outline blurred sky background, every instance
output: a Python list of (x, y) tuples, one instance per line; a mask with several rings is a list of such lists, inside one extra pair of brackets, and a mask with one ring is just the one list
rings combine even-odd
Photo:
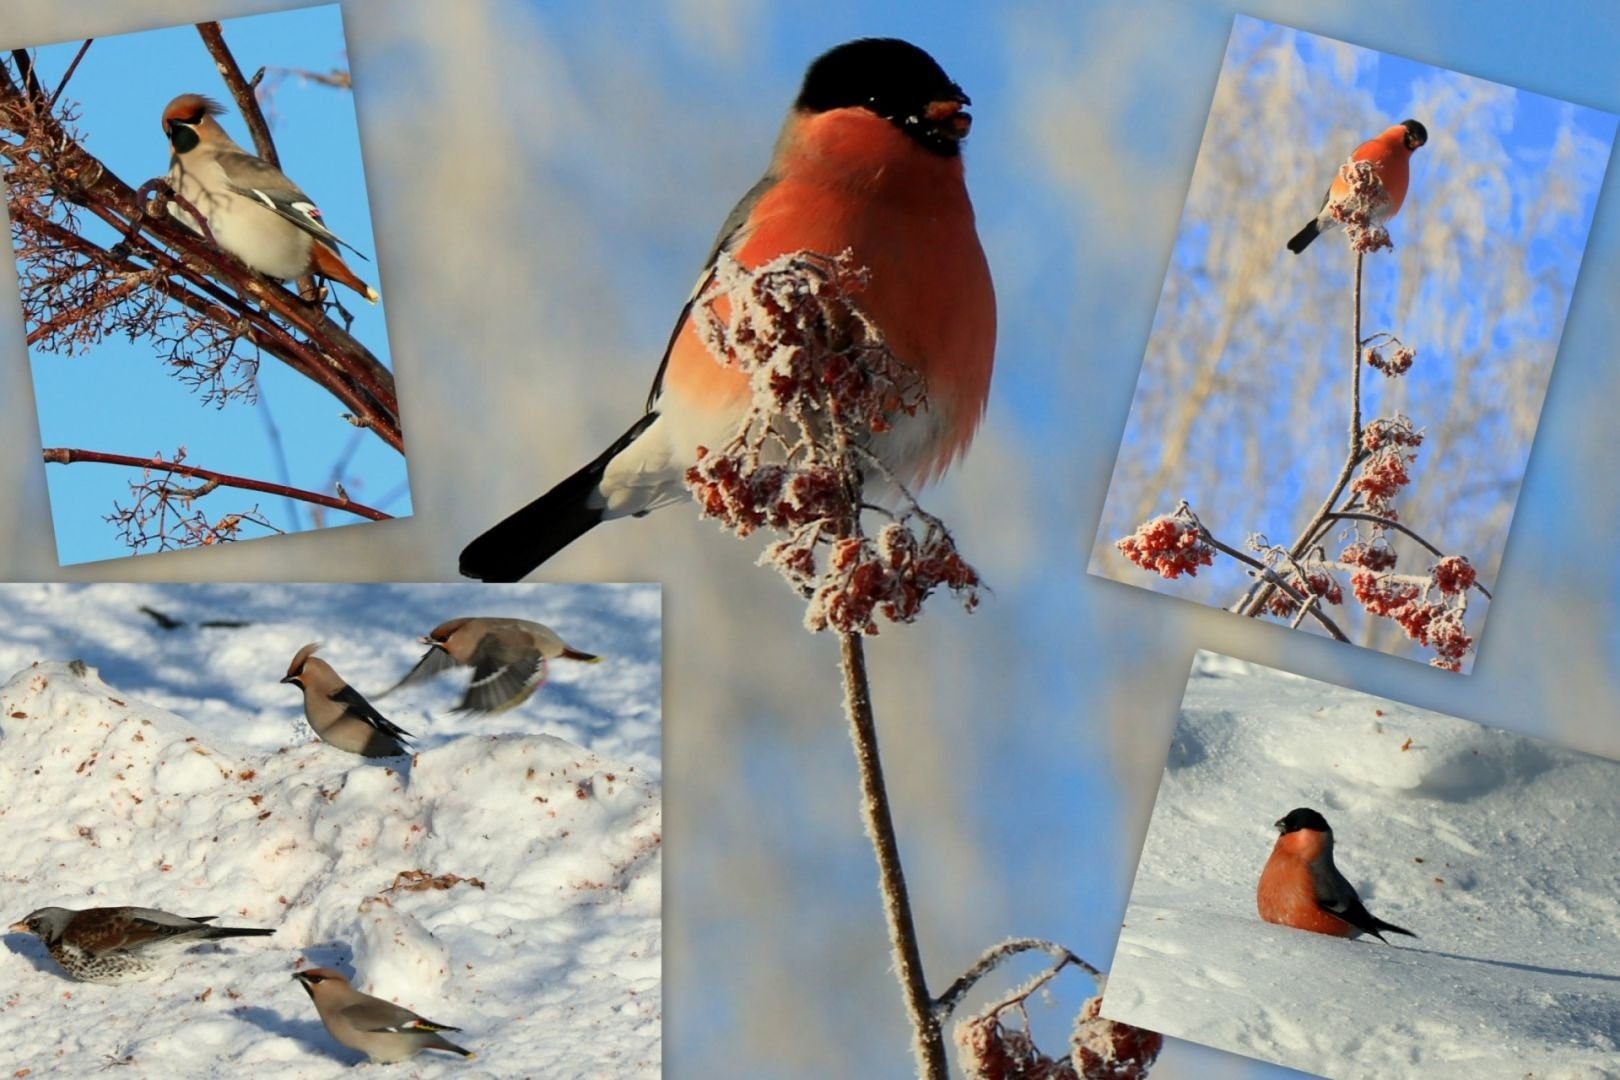
[[(1092, 556), (1092, 572), (1175, 596), (1227, 607), (1251, 585), (1247, 567), (1223, 555), (1194, 578), (1167, 579), (1129, 564), (1113, 545), (1142, 522), (1187, 501), (1216, 537), (1240, 549), (1251, 532), (1288, 546), (1325, 497), (1343, 464), (1349, 412), (1354, 257), (1340, 229), (1295, 256), (1284, 243), (1314, 213), (1337, 167), (1359, 143), (1410, 116), (1425, 124), (1430, 140), (1413, 155), (1410, 191), (1390, 229), (1396, 250), (1368, 256), (1363, 275), (1361, 337), (1391, 331), (1418, 353), (1411, 372), (1395, 381), (1364, 368), (1362, 420), (1405, 414), (1425, 434), (1408, 489), (1395, 499), (1400, 519), (1448, 553), (1468, 556), (1492, 589), (1612, 143), (1614, 115), (1240, 15), (1225, 57)], [(1352, 641), (1426, 660), (1432, 653), (1352, 600), (1328, 611)], [(1435, 559), (1407, 538), (1391, 533), (1403, 573), (1424, 574)], [(1480, 639), (1489, 600), (1471, 595), (1467, 626)], [(1341, 525), (1328, 531), (1325, 555), (1331, 561), (1356, 532)], [(1348, 574), (1335, 574), (1349, 596)]]
[[(31, 356), (43, 444), (168, 459), (184, 445), (188, 464), (332, 494), (334, 471), (354, 499), (400, 517), (411, 512), (404, 460), (377, 438), (341, 420), (342, 405), (310, 381), (268, 355), (259, 367), (259, 403), (238, 398), (218, 408), (172, 377), (149, 340), (111, 336), (80, 355), (69, 356), (37, 350)], [(86, 148), (132, 187), (166, 174), (170, 148), (159, 123), (164, 105), (181, 92), (201, 92), (227, 106), (228, 114), (219, 119), (237, 144), (254, 151), (250, 135), (196, 30), (190, 25), (98, 38), (83, 57), (63, 98), (80, 104), (76, 127)], [(261, 102), (284, 172), (317, 202), (332, 230), (374, 261), (375, 248), (352, 95), (271, 69), (261, 84)], [(101, 519), (130, 500), (129, 484), (142, 475), (124, 466), (78, 463), (45, 467), (60, 558), (66, 564), (129, 555), (115, 528)], [(337, 4), (234, 21), (222, 27), (233, 54), (249, 79), (260, 66), (324, 72), (348, 67), (340, 7)], [(255, 506), (279, 529), (312, 528), (312, 510), (328, 524), (351, 524), (363, 519), (306, 504), (225, 488), (195, 505), (214, 519)], [(332, 287), (355, 318), (351, 332), (386, 365), (390, 363), (383, 310), (387, 290), (378, 281), (377, 263), (344, 253), (358, 274), (385, 295), (376, 307), (341, 286)], [(83, 40), (70, 40), (36, 50), (40, 81), (53, 90)], [(86, 235), (102, 243), (116, 242), (111, 230), (88, 214), (79, 217)], [(5, 47), (40, 43), (12, 29), (8, 19)], [(161, 5), (136, 26), (152, 25), (161, 15)], [(42, 31), (73, 33), (72, 20)], [(263, 535), (264, 529), (246, 525), (246, 535)]]
[[(754, 0), (676, 0), (631, 5), (367, 0), (344, 5), (418, 510), (413, 520), (60, 571), (51, 553), (20, 330), (0, 327), (7, 419), (0, 436), (0, 575), (21, 578), (444, 580), (467, 540), (598, 452), (638, 414), (670, 325), (721, 219), (760, 173), (806, 64), (827, 47), (860, 34), (900, 34), (929, 49), (975, 99), (966, 168), (1001, 306), (998, 366), (989, 413), (971, 456), (926, 496), (995, 591), (971, 617), (940, 599), (915, 628), (885, 629), (868, 650), (889, 777), (931, 985), (945, 986), (985, 947), (1011, 934), (1052, 937), (1106, 968), (1192, 656), (1199, 646), (1601, 753), (1620, 755), (1616, 562), (1588, 545), (1620, 527), (1617, 326), (1620, 226), (1609, 197), (1601, 201), (1507, 555), (1489, 638), (1469, 679), (1085, 576), (1086, 566), (1232, 25), (1232, 4), (1197, 2), (883, 5), (842, 0), (793, 7)], [(551, 580), (665, 580), (667, 1065), (669, 1076), (903, 1076), (911, 1066), (838, 697), (835, 642), (803, 633), (800, 604), (752, 561), (757, 549), (676, 508), (604, 527), (547, 565)], [(1596, 108), (1620, 109), (1620, 14), (1607, 4), (1533, 9), (1504, 2), (1254, 3), (1246, 12)], [(7, 32), (37, 42), (226, 14), (218, 0), (20, 0), (8, 14)], [(1155, 1077), (1276, 1077), (1287, 1073), (1178, 1043)], [(1050, 1004), (1032, 1004), (1044, 1045), (1059, 1047), (1088, 985), (1065, 974)], [(1255, 130), (1257, 152), (1290, 145), (1291, 131)], [(1288, 203), (1279, 244), (1310, 212)], [(0, 320), (16, 308), (0, 284)]]

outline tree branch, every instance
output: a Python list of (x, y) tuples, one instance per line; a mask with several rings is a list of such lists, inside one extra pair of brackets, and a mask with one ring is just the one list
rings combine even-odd
[(46, 448), (41, 452), (45, 463), (71, 464), (77, 462), (105, 463), (159, 471), (206, 481), (204, 489), (184, 494), (195, 498), (219, 486), (224, 486), (276, 495), (346, 512), (375, 521), (393, 519), (390, 514), (345, 498), (340, 498), (289, 486), (222, 473), (212, 470), (163, 460), (159, 457), (141, 457), (72, 448)]
[(942, 1023), (978, 982), (1005, 961), (1024, 952), (1041, 951), (1054, 958), (1055, 963), (1044, 973), (1047, 980), (1067, 965), (1078, 966), (1100, 983), (1102, 972), (1064, 947), (1053, 942), (1032, 938), (1013, 938), (998, 944), (988, 949), (935, 1000), (934, 1007)]
[(225, 42), (218, 21), (196, 23), (196, 28), (213, 59), (217, 69), (236, 103), (238, 110), (249, 130), (258, 156), (279, 169), (280, 159), (267, 124), (252, 87)]

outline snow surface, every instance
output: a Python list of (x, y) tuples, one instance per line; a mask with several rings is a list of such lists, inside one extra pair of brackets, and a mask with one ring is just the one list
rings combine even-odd
[[(1620, 1078), (1620, 763), (1213, 654), (1196, 657), (1148, 831), (1102, 1009), (1105, 1016), (1232, 1051), (1335, 1077)], [(1336, 862), (1373, 914), (1420, 936), (1351, 941), (1263, 923), (1255, 912), (1254, 888), (1276, 835), (1271, 823), (1299, 805), (1320, 809), (1334, 829)]]
[[(656, 586), (146, 585), (0, 585), (0, 789), (0, 927), (41, 906), (136, 904), (278, 930), (270, 939), (236, 939), (188, 951), (174, 976), (112, 987), (67, 981), (33, 936), (5, 933), (0, 963), (0, 1074), (9, 1077), (110, 1075), (336, 1077), (364, 1058), (331, 1040), (292, 974), (296, 966), (337, 966), (365, 990), (457, 1027), (477, 1061), (425, 1052), (389, 1076), (656, 1076), (661, 1056), (660, 596)], [(604, 662), (551, 665), (551, 680), (521, 707), (492, 717), (451, 717), (467, 675), (405, 689), (374, 704), (420, 739), (412, 759), (362, 759), (317, 742), (303, 721), (300, 691), (278, 682), (299, 645), (319, 639), (331, 664), (362, 692), (373, 695), (406, 673), (424, 649), (413, 640), (447, 617), (498, 613), (540, 620)], [(438, 889), (389, 888), (410, 871), (472, 879)], [(137, 609), (143, 604), (188, 623), (169, 632)], [(243, 628), (202, 628), (198, 621), (248, 620)]]

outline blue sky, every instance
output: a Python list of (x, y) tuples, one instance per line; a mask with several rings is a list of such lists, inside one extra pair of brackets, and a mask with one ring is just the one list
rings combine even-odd
[[(268, 357), (260, 367), (261, 402), (204, 406), (190, 389), (168, 375), (146, 341), (104, 340), (90, 354), (70, 358), (37, 351), (31, 358), (43, 444), (142, 455), (187, 448), (187, 463), (211, 469), (332, 493), (331, 473), (341, 457), (347, 461), (341, 476), (352, 498), (399, 516), (411, 513), (404, 461), (379, 441), (340, 420), (342, 405)], [(195, 30), (190, 25), (96, 39), (63, 95), (83, 105), (78, 127), (89, 149), (132, 187), (167, 171), (168, 145), (158, 121), (166, 101), (182, 92), (197, 91), (230, 104), (231, 100)], [(329, 226), (373, 261), (349, 256), (359, 275), (377, 286), (386, 299), (374, 307), (338, 286), (339, 299), (356, 316), (352, 330), (385, 364), (390, 363), (382, 306), (387, 302), (385, 285), (380, 285), (351, 94), (289, 77), (281, 81), (266, 109), (284, 171), (320, 204)], [(55, 533), (62, 563), (121, 557), (129, 552), (102, 518), (116, 501), (127, 507), (136, 470), (101, 464), (46, 467)], [(323, 72), (348, 66), (339, 8), (335, 5), (227, 21), (222, 29), (243, 71), (249, 78), (261, 64)], [(250, 492), (220, 491), (196, 504), (213, 518), (257, 504), (268, 519), (282, 530), (309, 529), (309, 507)], [(37, 50), (42, 80), (53, 87), (78, 49), (79, 41)], [(221, 122), (240, 145), (253, 145), (233, 106)], [(278, 428), (287, 468), (283, 477), (269, 434)], [(326, 522), (345, 525), (361, 519), (327, 511)], [(131, 86), (131, 70), (162, 74)], [(107, 231), (87, 221), (86, 234), (103, 239)]]

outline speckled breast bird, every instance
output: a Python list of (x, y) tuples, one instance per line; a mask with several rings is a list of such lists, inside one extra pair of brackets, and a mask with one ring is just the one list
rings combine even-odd
[[(215, 244), (254, 270), (283, 281), (314, 273), (346, 285), (374, 304), (380, 294), (347, 267), (339, 248), (355, 249), (327, 228), (316, 204), (279, 169), (236, 144), (214, 118), (225, 111), (219, 103), (201, 95), (187, 93), (173, 99), (163, 111), (163, 128), (172, 148), (168, 184), (204, 217)], [(168, 213), (184, 226), (203, 236), (203, 230), (190, 211), (171, 201)]]
[(700, 447), (722, 447), (738, 432), (752, 402), (748, 376), (735, 365), (723, 365), (710, 354), (692, 324), (694, 305), (710, 285), (722, 252), (749, 269), (801, 250), (832, 257), (847, 250), (871, 276), (857, 303), (881, 331), (893, 357), (920, 374), (927, 403), (915, 416), (895, 415), (888, 433), (875, 437), (870, 447), (897, 480), (915, 486), (933, 479), (966, 450), (986, 409), (997, 333), (995, 296), (965, 182), (961, 146), (971, 127), (968, 96), (924, 49), (898, 39), (861, 39), (838, 46), (812, 62), (781, 130), (768, 169), (725, 219), (694, 289), (681, 309), (641, 418), (590, 463), (474, 540), (461, 554), (461, 573), (488, 581), (516, 581), (603, 520), (638, 515), (688, 499), (684, 478)]
[(313, 655), (320, 645), (312, 643), (302, 647), (294, 657), (282, 682), (295, 685), (303, 689), (305, 717), (320, 739), (336, 748), (367, 757), (386, 757), (410, 753), (406, 740), (414, 737), (378, 712), (360, 693), (347, 683), (322, 659)]
[[(1408, 191), (1411, 155), (1427, 142), (1426, 127), (1417, 120), (1407, 119), (1358, 146), (1350, 157), (1351, 162), (1367, 161), (1373, 163), (1388, 199), (1373, 211), (1373, 221), (1385, 223), (1399, 212)], [(1349, 184), (1337, 171), (1316, 216), (1286, 243), (1288, 250), (1295, 254), (1302, 252), (1321, 233), (1338, 227), (1340, 223), (1328, 209), (1331, 204), (1344, 198), (1349, 193)]]
[(1333, 832), (1323, 816), (1312, 808), (1297, 808), (1274, 824), (1280, 833), (1261, 875), (1257, 890), (1257, 908), (1263, 921), (1318, 933), (1353, 938), (1367, 933), (1384, 941), (1381, 931), (1416, 937), (1412, 932), (1373, 917), (1362, 904), (1356, 892), (1333, 864)]
[(489, 617), (465, 617), (445, 621), (420, 640), (430, 647), (412, 670), (385, 694), (414, 683), (420, 682), (457, 667), (473, 667), (472, 679), (457, 712), (499, 713), (524, 702), (546, 679), (548, 661), (561, 658), (592, 664), (600, 662), (601, 657), (572, 648), (546, 625), (522, 619)]
[(315, 968), (297, 972), (293, 976), (309, 994), (326, 1029), (342, 1045), (365, 1053), (372, 1063), (394, 1063), (406, 1060), (424, 1049), (445, 1050), (473, 1060), (474, 1053), (445, 1039), (439, 1033), (461, 1029), (429, 1021), (401, 1006), (356, 990), (342, 974), (332, 969)]
[(141, 907), (102, 907), (80, 910), (46, 906), (33, 912), (7, 929), (38, 936), (62, 971), (75, 980), (99, 983), (117, 983), (142, 979), (172, 969), (173, 954), (200, 943), (233, 937), (273, 935), (274, 929), (212, 926), (214, 916), (186, 917)]

